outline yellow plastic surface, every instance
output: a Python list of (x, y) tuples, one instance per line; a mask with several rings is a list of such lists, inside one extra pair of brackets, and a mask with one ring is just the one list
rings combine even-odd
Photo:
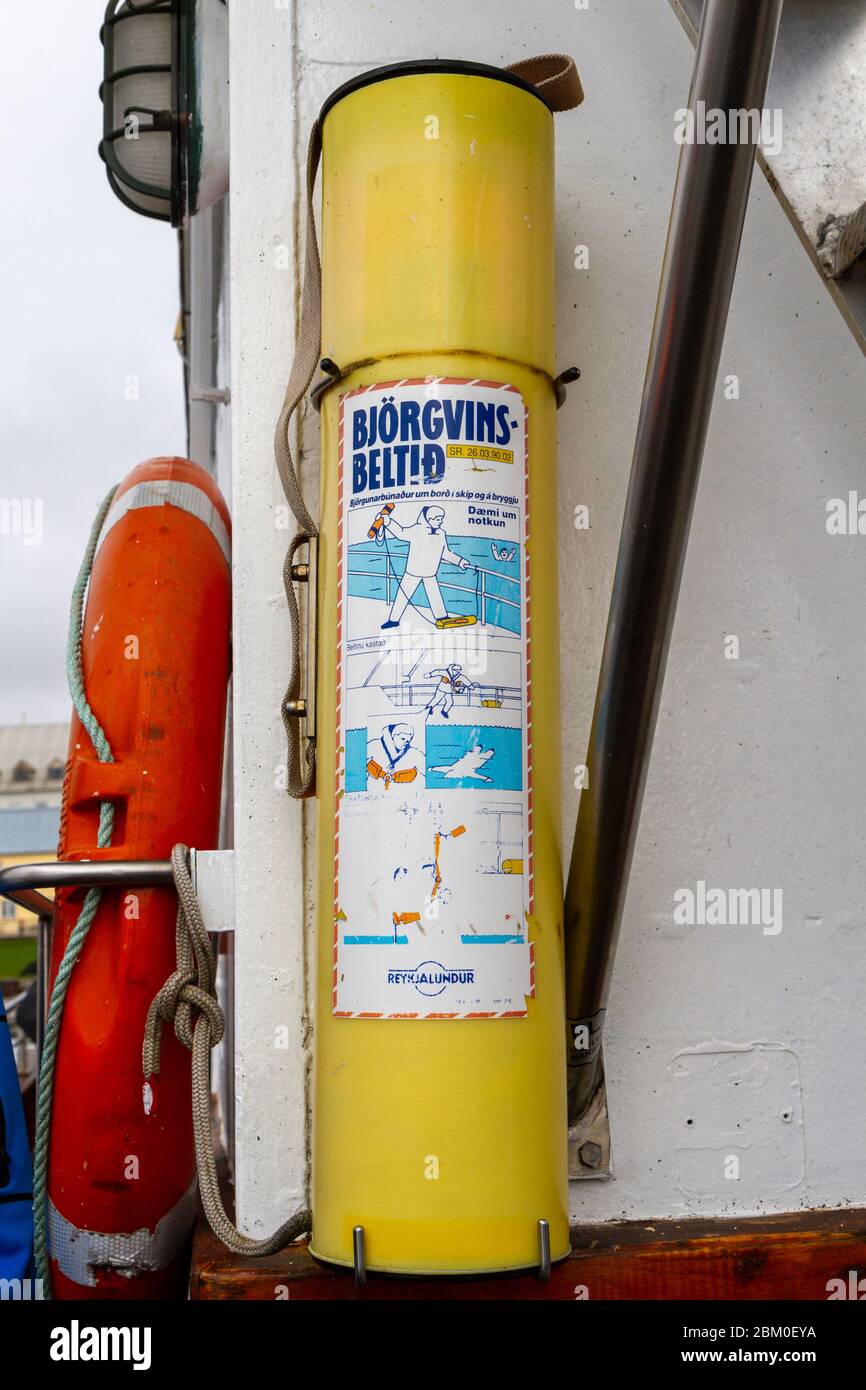
[[(477, 76), (403, 76), (358, 89), (339, 101), (326, 116), (323, 132), (322, 350), (343, 368), (375, 358), (384, 363), (395, 354), (459, 351), (509, 359), (554, 374), (554, 293), (553, 116), (539, 98), (507, 83)], [(464, 365), (469, 376), (480, 374), (470, 357)]]
[[(493, 79), (438, 74), (395, 78), (357, 90), (332, 108), (324, 123), (323, 350), (341, 365), (366, 362), (324, 396), (322, 414), (322, 518), (319, 554), (318, 813), (318, 941), (313, 1170), (313, 1252), (324, 1260), (351, 1265), (353, 1226), (364, 1226), (368, 1269), (419, 1274), (453, 1274), (525, 1268), (538, 1262), (538, 1219), (549, 1221), (553, 1259), (568, 1252), (560, 830), (559, 667), (556, 520), (555, 403), (550, 378), (553, 350), (553, 117), (536, 97)], [(489, 379), (517, 386), (529, 408), (535, 899), (529, 934), (535, 951), (536, 991), (525, 1018), (445, 1021), (337, 1019), (332, 1015), (334, 708), (336, 644), (338, 410), (340, 393), (363, 384), (431, 375)], [(430, 116), (438, 117), (438, 140), (424, 138)]]

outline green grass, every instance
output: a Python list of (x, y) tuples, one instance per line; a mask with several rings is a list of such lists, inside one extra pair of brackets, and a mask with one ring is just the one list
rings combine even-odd
[(37, 956), (37, 943), (35, 938), (19, 938), (0, 938), (0, 978), (8, 979), (20, 977), (26, 966), (31, 963), (35, 964)]

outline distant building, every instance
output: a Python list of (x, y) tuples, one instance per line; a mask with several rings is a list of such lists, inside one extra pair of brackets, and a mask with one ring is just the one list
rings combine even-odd
[(69, 734), (69, 724), (24, 724), (0, 726), (0, 808), (59, 806), (65, 767)]
[[(59, 833), (60, 806), (68, 738), (68, 724), (21, 724), (13, 726), (0, 726), (0, 869), (35, 860), (46, 861), (56, 858)], [(34, 930), (36, 919), (34, 914), (5, 899), (0, 899), (0, 936), (28, 934)]]

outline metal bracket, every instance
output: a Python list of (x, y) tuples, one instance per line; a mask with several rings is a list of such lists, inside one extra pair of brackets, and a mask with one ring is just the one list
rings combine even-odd
[(539, 1281), (543, 1284), (549, 1284), (551, 1268), (550, 1224), (544, 1219), (539, 1219), (537, 1225), (539, 1249), (539, 1266), (538, 1273)]
[(553, 383), (557, 409), (561, 408), (566, 401), (568, 385), (580, 379), (581, 373), (579, 367), (573, 366), (565, 369), (556, 376)]
[(192, 849), (190, 856), (191, 879), (198, 899), (204, 923), (209, 933), (233, 933), (235, 929), (234, 904), (235, 850), (204, 851)]
[(847, 273), (866, 249), (866, 201), (851, 214), (830, 215), (819, 225), (816, 244), (818, 261), (826, 274), (835, 280)]
[(367, 1285), (367, 1273), (364, 1229), (362, 1225), (356, 1225), (353, 1229), (353, 1255), (355, 1283), (359, 1288)]
[(307, 584), (307, 630), (305, 666), (306, 686), (306, 696), (294, 701), (286, 701), (283, 707), (286, 713), (294, 718), (303, 719), (305, 723), (304, 736), (314, 742), (316, 735), (317, 632), (317, 598), (318, 588), (317, 577), (318, 537), (312, 536), (307, 538), (308, 562), (294, 563), (291, 568), (291, 577), (294, 582)]
[(340, 380), (343, 375), (342, 369), (331, 358), (325, 357), (319, 363), (320, 369), (323, 374), (313, 385), (310, 391), (310, 399), (316, 411), (320, 412), (322, 397), (327, 389), (336, 382)]
[(611, 1177), (611, 1145), (605, 1085), (602, 1072), (602, 1080), (591, 1100), (577, 1121), (568, 1131), (568, 1176), (570, 1180), (581, 1179), (607, 1179)]
[(231, 398), (231, 394), (229, 388), (208, 387), (192, 385), (189, 391), (189, 400), (196, 401), (217, 405), (218, 404), (229, 405)]

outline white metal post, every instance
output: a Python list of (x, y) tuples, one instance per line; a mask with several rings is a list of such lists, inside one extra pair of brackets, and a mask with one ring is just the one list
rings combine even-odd
[(236, 1199), (239, 1226), (252, 1236), (267, 1234), (302, 1203), (306, 1178), (305, 1083), (308, 1054), (304, 1042), (304, 905), (301, 807), (288, 799), (281, 776), (286, 753), (280, 710), (289, 664), (289, 625), (280, 576), (288, 532), (278, 528), (282, 498), (274, 466), (273, 431), (292, 356), (297, 275), (294, 214), (297, 186), (293, 61), (294, 10), (259, 4), (230, 8), (231, 142), (230, 268), (232, 311), (232, 476), (234, 608), (234, 714), (235, 968)]

